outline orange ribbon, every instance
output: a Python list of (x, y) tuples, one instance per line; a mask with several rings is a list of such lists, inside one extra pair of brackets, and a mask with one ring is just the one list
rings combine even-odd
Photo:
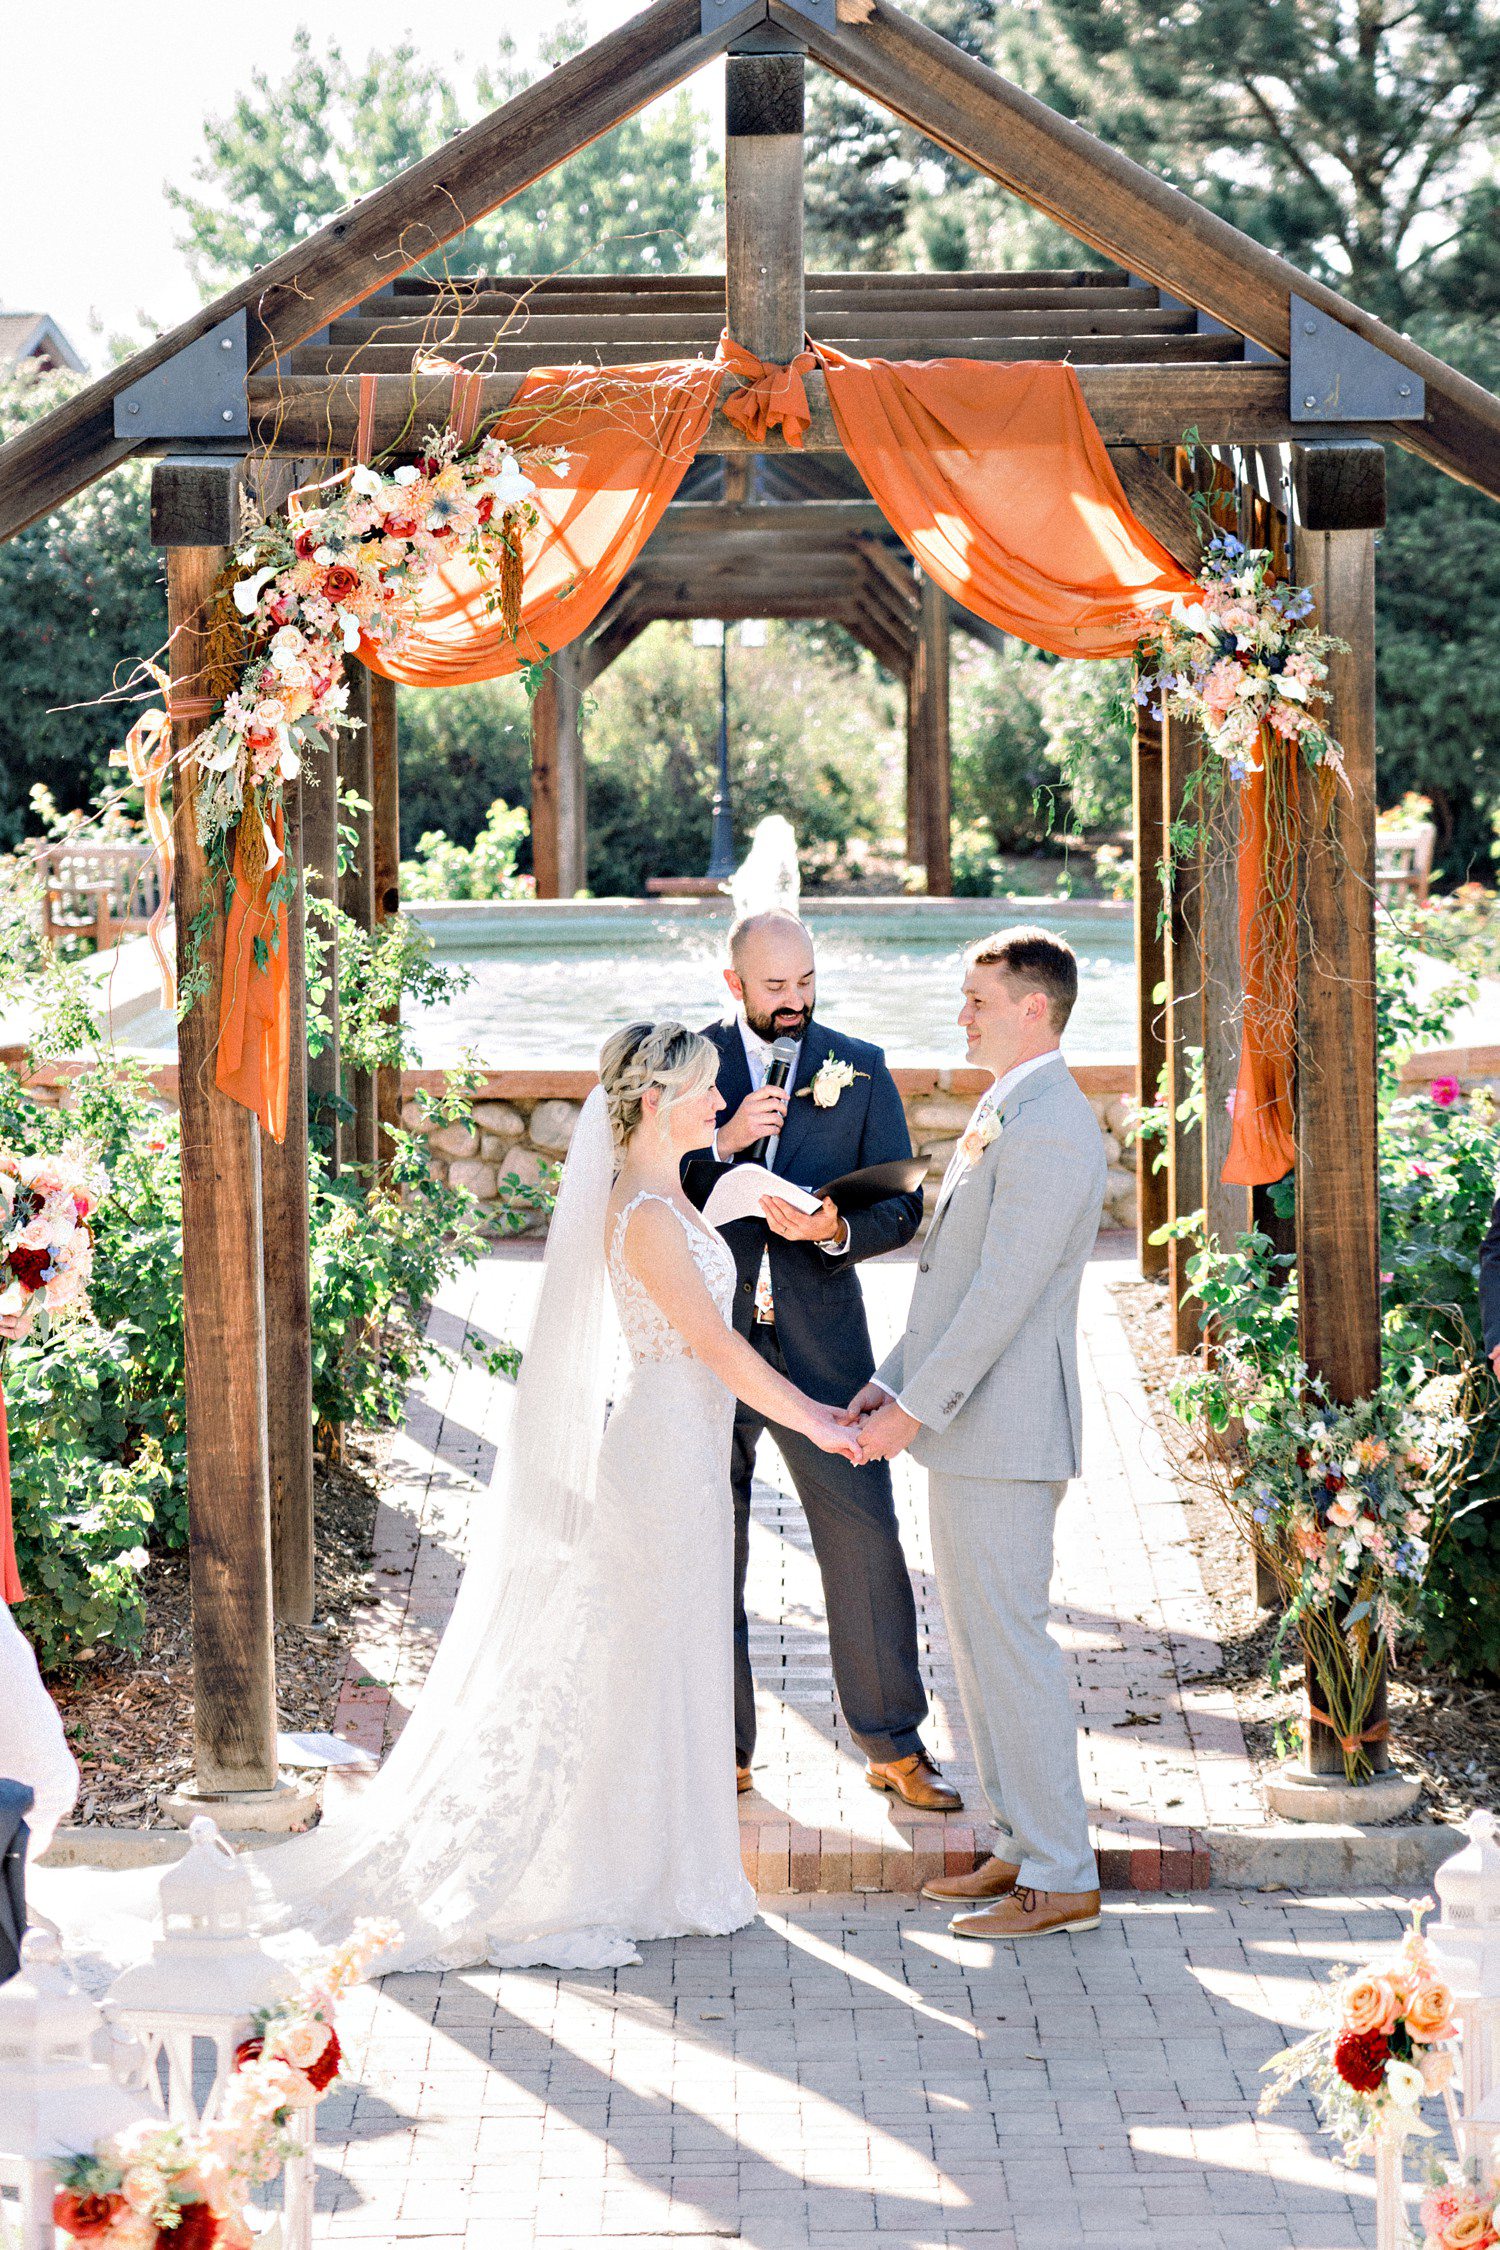
[(1339, 1734), (1336, 1723), (1332, 1718), (1309, 1701), (1308, 1714), (1310, 1719), (1335, 1733), (1341, 1749), (1346, 1755), (1351, 1754), (1366, 1744), (1386, 1740), (1391, 1732), (1389, 1720), (1380, 1721), (1360, 1733), (1351, 1736)]
[(164, 699), (163, 706), (147, 711), (131, 728), (123, 745), (111, 755), (111, 763), (123, 764), (131, 780), (142, 789), (144, 819), (160, 873), (159, 902), (148, 924), (148, 936), (160, 968), (162, 1004), (169, 1012), (176, 1008), (175, 964), (166, 949), (162, 932), (170, 907), (174, 872), (174, 850), (171, 824), (163, 803), (163, 781), (173, 755), (171, 732), (173, 717), (187, 717), (180, 704), (170, 707), (170, 682), (165, 672), (151, 664), (149, 670)]
[(727, 395), (721, 402), (724, 415), (754, 441), (763, 440), (773, 424), (780, 423), (788, 446), (799, 449), (812, 417), (803, 378), (817, 366), (816, 354), (805, 350), (785, 366), (765, 362), (734, 341), (725, 330), (718, 345), (718, 360), (732, 372), (746, 378), (745, 387)]
[(215, 1080), (220, 1090), (255, 1112), (264, 1130), (279, 1144), (285, 1140), (288, 1104), (290, 1044), (290, 965), (285, 898), (272, 905), (272, 893), (284, 869), (284, 815), (278, 804), (270, 819), (272, 849), (254, 887), (246, 877), (242, 836), (237, 838), (225, 939)]

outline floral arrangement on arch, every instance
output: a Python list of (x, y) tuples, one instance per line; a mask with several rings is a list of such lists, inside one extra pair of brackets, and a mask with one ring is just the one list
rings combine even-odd
[(1433, 1373), (1414, 1357), (1387, 1369), (1375, 1394), (1347, 1405), (1338, 1401), (1295, 1353), (1295, 1311), (1268, 1265), (1270, 1245), (1251, 1237), (1234, 1252), (1204, 1251), (1192, 1262), (1189, 1278), (1220, 1338), (1212, 1365), (1193, 1367), (1171, 1387), (1173, 1412), (1203, 1446), (1199, 1457), (1182, 1462), (1186, 1473), (1206, 1476), (1278, 1581), (1285, 1604), (1279, 1633), (1296, 1632), (1325, 1700), (1309, 1722), (1332, 1727), (1351, 1783), (1370, 1778), (1369, 1743), (1382, 1733), (1370, 1720), (1385, 1661), (1413, 1620), (1431, 1556), (1472, 1453), (1465, 1376)]
[(34, 1307), (50, 1312), (86, 1303), (93, 1258), (93, 1237), (90, 1221), (108, 1184), (103, 1170), (76, 1141), (57, 1153), (27, 1156), (0, 1150), (0, 1318), (16, 1318)]
[(1267, 734), (1298, 748), (1308, 765), (1348, 783), (1340, 748), (1313, 710), (1328, 678), (1328, 656), (1345, 645), (1307, 623), (1313, 607), (1312, 593), (1277, 579), (1269, 550), (1247, 548), (1233, 535), (1219, 530), (1203, 548), (1196, 596), (1176, 598), (1141, 648), (1142, 665), (1136, 688), (1137, 700), (1197, 722), (1207, 746), (1237, 782), (1262, 769)]
[(1432, 2136), (1419, 2114), (1424, 2097), (1441, 2093), (1454, 2074), (1455, 2058), (1444, 2046), (1457, 2035), (1453, 1994), (1439, 1974), (1421, 1930), (1420, 1908), (1396, 1955), (1337, 1979), (1324, 1988), (1323, 2022), (1308, 2037), (1271, 2058), (1263, 2068), (1274, 2075), (1259, 2104), (1265, 2114), (1296, 2084), (1309, 2086), (1325, 2126), (1351, 2161), (1382, 2143), (1400, 2148), (1412, 2136)]
[(290, 1995), (256, 2017), (257, 2034), (237, 2051), (234, 2070), (210, 2116), (193, 2127), (149, 2119), (129, 2127), (65, 2166), (54, 2202), (54, 2223), (64, 2234), (102, 2250), (252, 2250), (255, 2239), (247, 2220), (252, 2190), (275, 2176), (294, 2147), (288, 2133), (294, 2114), (314, 2106), (336, 2080), (342, 2055), (334, 2018), (339, 1997), (365, 1976), (374, 1961), (401, 1941), (394, 1924), (362, 1919), (346, 1942), (304, 1966)]
[(298, 494), (285, 517), (247, 513), (233, 561), (221, 584), (210, 626), (206, 688), (222, 705), (184, 754), (199, 770), (199, 839), (215, 862), (227, 863), (229, 837), (239, 831), (251, 882), (280, 857), (265, 814), (317, 738), (350, 726), (344, 660), (366, 636), (394, 653), (414, 626), (423, 587), (436, 570), (462, 554), (492, 590), (487, 596), (513, 634), (520, 618), (523, 538), (538, 524), (533, 471), (563, 472), (569, 457), (562, 448), (516, 449), (490, 432), (467, 450), (452, 428), (431, 434), (417, 462), (390, 469), (360, 464), (316, 487), (316, 504)]

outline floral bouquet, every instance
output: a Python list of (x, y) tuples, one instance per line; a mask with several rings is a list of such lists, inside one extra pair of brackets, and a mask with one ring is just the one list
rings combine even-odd
[(1203, 550), (1196, 597), (1177, 597), (1153, 636), (1143, 643), (1137, 698), (1198, 723), (1206, 744), (1238, 782), (1262, 767), (1267, 736), (1299, 748), (1309, 765), (1345, 779), (1341, 752), (1312, 709), (1327, 681), (1329, 655), (1344, 646), (1307, 623), (1314, 604), (1310, 592), (1275, 580), (1270, 552), (1246, 547), (1230, 534), (1219, 531)]
[(255, 2238), (245, 2219), (253, 2186), (271, 2179), (298, 2145), (290, 2131), (295, 2112), (311, 2108), (336, 2079), (342, 2054), (333, 2017), (337, 2001), (402, 1934), (393, 1923), (361, 1920), (344, 1944), (307, 1965), (291, 1995), (256, 2016), (257, 2036), (237, 2050), (234, 2071), (210, 2119), (193, 2128), (149, 2119), (125, 2129), (65, 2166), (53, 2208), (55, 2226), (75, 2240), (105, 2250), (252, 2250)]
[(1424, 2096), (1441, 2092), (1453, 2074), (1454, 2058), (1440, 2046), (1456, 2035), (1453, 1995), (1441, 1978), (1420, 1930), (1420, 1911), (1394, 1958), (1336, 1980), (1325, 1988), (1324, 2021), (1316, 2031), (1262, 2066), (1275, 2075), (1260, 2102), (1262, 2114), (1272, 2109), (1295, 2083), (1308, 2084), (1326, 2128), (1338, 2141), (1350, 2161), (1381, 2143), (1400, 2147), (1410, 2136), (1431, 2134), (1418, 2115)]
[[(1325, 1702), (1309, 1721), (1331, 1727), (1342, 1748), (1346, 1778), (1355, 1783), (1370, 1778), (1370, 1721), (1384, 1666), (1414, 1614), (1433, 1548), (1472, 1451), (1472, 1434), (1464, 1415), (1465, 1377), (1432, 1374), (1417, 1360), (1387, 1371), (1375, 1396), (1340, 1404), (1288, 1346), (1285, 1360), (1269, 1353), (1257, 1337), (1234, 1333), (1232, 1307), (1212, 1366), (1196, 1368), (1172, 1387), (1173, 1410), (1203, 1436), (1213, 1481), (1279, 1584), (1285, 1603), (1281, 1630), (1296, 1630)], [(1211, 1288), (1215, 1304), (1229, 1293), (1239, 1266), (1230, 1258)]]
[(0, 1319), (15, 1319), (38, 1301), (48, 1312), (86, 1303), (93, 1256), (92, 1216), (108, 1183), (105, 1173), (76, 1142), (56, 1154), (23, 1157), (0, 1151)]
[[(210, 638), (210, 667), (228, 669), (222, 708), (188, 750), (200, 770), (199, 839), (216, 858), (249, 809), (260, 812), (300, 770), (303, 751), (323, 731), (349, 726), (343, 660), (365, 637), (396, 650), (415, 621), (420, 590), (435, 570), (463, 555), (493, 588), (489, 598), (513, 633), (519, 623), (522, 539), (538, 522), (531, 469), (563, 470), (569, 457), (560, 448), (532, 449), (522, 458), (492, 433), (467, 451), (452, 429), (431, 435), (420, 460), (388, 471), (362, 464), (318, 489), (329, 497), (286, 517), (249, 516), (216, 612), (221, 621)], [(275, 840), (252, 822), (250, 878), (275, 861)]]
[(1422, 2201), (1420, 2212), (1423, 2235), (1422, 2250), (1494, 2250), (1500, 2243), (1500, 2177), (1480, 2173), (1476, 2167), (1449, 2167), (1446, 2179), (1436, 2181)]

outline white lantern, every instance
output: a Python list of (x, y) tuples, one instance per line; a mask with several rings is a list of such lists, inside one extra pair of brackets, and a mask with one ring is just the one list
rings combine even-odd
[[(119, 1975), (102, 2003), (110, 2022), (135, 2034), (145, 2048), (150, 2082), (157, 2085), (165, 2062), (167, 2111), (172, 2119), (184, 2125), (213, 2120), (233, 2070), (235, 2051), (253, 2033), (255, 2013), (285, 1995), (294, 1981), (290, 1967), (264, 1950), (251, 1927), (254, 1889), (249, 1870), (209, 1816), (198, 1816), (190, 1823), (188, 1853), (164, 1872), (159, 1885), (161, 1932), (147, 1961)], [(295, 2149), (284, 2165), (281, 2215), (257, 2236), (263, 2250), (276, 2242), (295, 2250), (310, 2242), (313, 2198), (312, 2112), (298, 2113), (290, 2130)], [(194, 2066), (200, 2040), (212, 2050), (212, 2076), (200, 2099)]]
[(22, 1941), (19, 1973), (0, 1987), (0, 2243), (21, 2250), (54, 2250), (52, 2207), (60, 2164), (128, 2126), (151, 2118), (153, 2111), (141, 2097), (118, 2083), (106, 2065), (95, 2060), (95, 2045), (105, 2026), (99, 2008), (78, 1991), (53, 1933), (31, 1929)]
[(1493, 1812), (1475, 1812), (1465, 1824), (1469, 1843), (1440, 1867), (1434, 1880), (1442, 1911), (1427, 1934), (1440, 1973), (1453, 1989), (1461, 2031), (1462, 2153), (1485, 2162), (1500, 2143), (1500, 1820)]

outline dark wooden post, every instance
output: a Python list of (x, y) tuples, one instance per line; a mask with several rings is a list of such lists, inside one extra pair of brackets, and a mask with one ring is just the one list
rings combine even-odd
[[(278, 1620), (306, 1626), (314, 1616), (315, 1533), (310, 1279), (306, 1011), (303, 890), (300, 879), (287, 913), (287, 939), (291, 969), (290, 1065), (286, 1138), (280, 1146), (264, 1134), (260, 1140), (267, 1381), (268, 1463), (274, 1608)], [(301, 784), (292, 782), (285, 791), (285, 849), (289, 865), (301, 871)]]
[[(396, 684), (378, 675), (371, 674), (371, 702), (374, 916), (377, 927), (400, 911), (399, 757)], [(393, 1148), (389, 1136), (400, 1120), (400, 1065), (383, 1065), (376, 1074), (376, 1108), (379, 1137), (377, 1153), (381, 1177), (388, 1172)], [(386, 1012), (386, 1022), (399, 1025), (399, 1002)]]
[[(1198, 1122), (1177, 1113), (1189, 1101), (1192, 1085), (1191, 1051), (1202, 1042), (1202, 978), (1200, 932), (1202, 901), (1202, 848), (1200, 843), (1175, 854), (1165, 947), (1169, 1216), (1176, 1221), (1203, 1210), (1203, 1136)], [(1163, 821), (1167, 833), (1178, 819), (1194, 824), (1199, 818), (1198, 791), (1187, 786), (1201, 764), (1201, 745), (1195, 729), (1169, 712), (1162, 722)], [(1201, 1334), (1198, 1303), (1188, 1292), (1186, 1269), (1193, 1254), (1193, 1244), (1174, 1238), (1168, 1245), (1168, 1282), (1173, 1308), (1174, 1349), (1182, 1354), (1197, 1349)]]
[(586, 785), (580, 726), (580, 712), (583, 678), (581, 652), (571, 645), (553, 654), (531, 704), (532, 784), (531, 818), (533, 866), (538, 896), (569, 898), (586, 885)]
[[(1149, 707), (1137, 705), (1133, 766), (1134, 830), (1134, 921), (1137, 991), (1137, 1099), (1142, 1108), (1156, 1102), (1165, 1066), (1165, 940), (1160, 869), (1163, 853), (1162, 723)], [(1150, 1239), (1168, 1219), (1168, 1177), (1165, 1164), (1155, 1169), (1163, 1150), (1158, 1142), (1140, 1141), (1136, 1147), (1138, 1253), (1143, 1278), (1165, 1275), (1169, 1263), (1166, 1245)]]
[[(303, 864), (308, 897), (337, 905), (338, 752), (335, 744), (329, 742), (306, 758), (300, 787)], [(312, 1120), (325, 1128), (330, 1136), (329, 1161), (333, 1173), (339, 1169), (340, 1137), (337, 1110), (341, 1083), (337, 957), (328, 923), (319, 916), (316, 926), (320, 938), (328, 940), (327, 967), (329, 990), (322, 1011), (326, 1020), (327, 1041), (317, 1055), (306, 1057), (307, 1093)]]
[(784, 365), (803, 349), (805, 334), (803, 255), (803, 152), (805, 56), (788, 41), (789, 52), (732, 53), (727, 57), (725, 86), (726, 322), (733, 340), (766, 361)]
[[(357, 731), (339, 736), (340, 790), (360, 800), (358, 806), (347, 813), (345, 822), (357, 832), (353, 853), (339, 880), (339, 903), (343, 911), (367, 934), (373, 932), (375, 919), (373, 777), (371, 706), (372, 676), (363, 664), (351, 658), (346, 665), (351, 688), (349, 710), (363, 722)], [(376, 1097), (374, 1072), (353, 1068), (347, 1072), (347, 1095), (355, 1114), (346, 1138), (341, 1139), (341, 1160), (359, 1168), (366, 1190), (374, 1186), (376, 1153)]]
[(926, 889), (930, 896), (951, 896), (951, 752), (949, 712), (950, 603), (946, 592), (923, 573), (920, 578), (920, 611), (908, 691), (909, 774), (914, 768), (919, 776), (917, 795), (921, 826), (920, 855), (926, 870)]
[[(1314, 592), (1317, 623), (1349, 645), (1331, 658), (1327, 718), (1342, 747), (1350, 790), (1334, 789), (1325, 822), (1318, 817), (1314, 790), (1305, 782), (1300, 862), (1297, 1064), (1297, 1239), (1301, 1350), (1307, 1363), (1345, 1403), (1372, 1393), (1380, 1378), (1379, 1220), (1376, 1116), (1374, 532), (1384, 521), (1384, 456), (1378, 444), (1295, 447), (1292, 452), (1297, 518), (1294, 553), (1297, 577)], [(1309, 1725), (1308, 1760), (1314, 1772), (1342, 1773), (1343, 1759), (1330, 1729)], [(1366, 1746), (1375, 1771), (1389, 1766), (1387, 1742)], [(1385, 1718), (1386, 1698), (1382, 1679), (1370, 1722)]]
[[(224, 944), (222, 901), (197, 836), (197, 769), (181, 764), (174, 772), (175, 912), (179, 982), (198, 964), (208, 970), (210, 992), (185, 1015), (178, 1034), (183, 1216), (183, 1295), (193, 1641), (195, 1767), (198, 1791), (208, 1796), (271, 1792), (277, 1780), (259, 1126), (252, 1112), (220, 1092), (213, 1081)], [(237, 532), (240, 463), (231, 460), (171, 459), (154, 469), (151, 497), (152, 540), (165, 548), (173, 696), (188, 707), (173, 728), (178, 756), (204, 725), (202, 668), (212, 590)], [(206, 904), (196, 963), (191, 928)]]

